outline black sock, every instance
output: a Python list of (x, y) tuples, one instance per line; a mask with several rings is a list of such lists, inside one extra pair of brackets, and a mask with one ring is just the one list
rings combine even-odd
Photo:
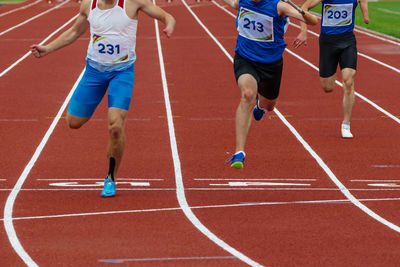
[(109, 178), (110, 176), (113, 181), (114, 181), (114, 175), (115, 163), (115, 159), (112, 157), (110, 157), (109, 168), (109, 173), (108, 171)]

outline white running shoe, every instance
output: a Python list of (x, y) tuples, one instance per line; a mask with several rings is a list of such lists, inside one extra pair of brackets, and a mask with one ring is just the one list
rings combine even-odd
[(354, 137), (353, 136), (351, 132), (349, 127), (343, 127), (342, 125), (341, 130), (342, 138), (346, 139), (350, 139)]

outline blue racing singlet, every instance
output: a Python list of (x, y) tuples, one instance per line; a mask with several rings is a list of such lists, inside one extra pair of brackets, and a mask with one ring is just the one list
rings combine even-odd
[(355, 9), (356, 9), (358, 2), (357, 0), (326, 0), (322, 2), (322, 8), (321, 31), (322, 34), (338, 34), (348, 32), (352, 32), (354, 28)]
[(281, 59), (283, 52), (286, 47), (286, 43), (284, 41), (284, 34), (287, 28), (288, 21), (287, 17), (281, 18), (278, 14), (277, 5), (280, 0), (261, 0), (258, 2), (254, 2), (250, 0), (239, 0), (239, 10), (236, 19), (236, 25), (238, 32), (238, 34), (235, 51), (241, 56), (252, 61), (264, 63), (269, 63)]

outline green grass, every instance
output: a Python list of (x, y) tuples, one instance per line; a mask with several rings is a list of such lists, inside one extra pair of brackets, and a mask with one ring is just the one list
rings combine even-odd
[(16, 4), (25, 2), (27, 0), (0, 0), (0, 5), (5, 4)]
[[(355, 19), (355, 24), (362, 27), (378, 32), (398, 38), (400, 38), (400, 1), (386, 1), (382, 2), (369, 2), (368, 5), (369, 15), (370, 21), (369, 25), (364, 23), (361, 11), (360, 6), (357, 6), (356, 10)], [(312, 9), (313, 12), (321, 13), (321, 3)]]

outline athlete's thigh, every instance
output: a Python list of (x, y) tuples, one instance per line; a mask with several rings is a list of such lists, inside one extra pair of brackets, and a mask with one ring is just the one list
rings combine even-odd
[(259, 64), (259, 71), (261, 80), (258, 84), (258, 93), (266, 98), (266, 99), (273, 100), (277, 99), (279, 95), (283, 68), (283, 58), (274, 62), (266, 64)]
[(325, 42), (320, 39), (319, 42), (319, 69), (320, 77), (325, 78), (329, 77), (336, 73), (340, 55), (337, 47), (330, 45), (330, 43), (326, 42)]
[(131, 101), (134, 83), (134, 66), (132, 65), (127, 69), (122, 71), (118, 71), (110, 82), (108, 92), (108, 106), (109, 108), (113, 107), (125, 110), (129, 110), (130, 105)]
[(98, 105), (101, 101), (107, 89), (108, 85), (108, 78), (106, 73), (100, 72), (91, 67), (87, 64), (84, 74), (73, 94), (69, 103), (68, 112), (72, 115), (79, 117), (91, 117)]
[(354, 40), (354, 43), (343, 49), (343, 50), (340, 55), (339, 61), (340, 69), (349, 68), (356, 70), (357, 68), (357, 48)]

